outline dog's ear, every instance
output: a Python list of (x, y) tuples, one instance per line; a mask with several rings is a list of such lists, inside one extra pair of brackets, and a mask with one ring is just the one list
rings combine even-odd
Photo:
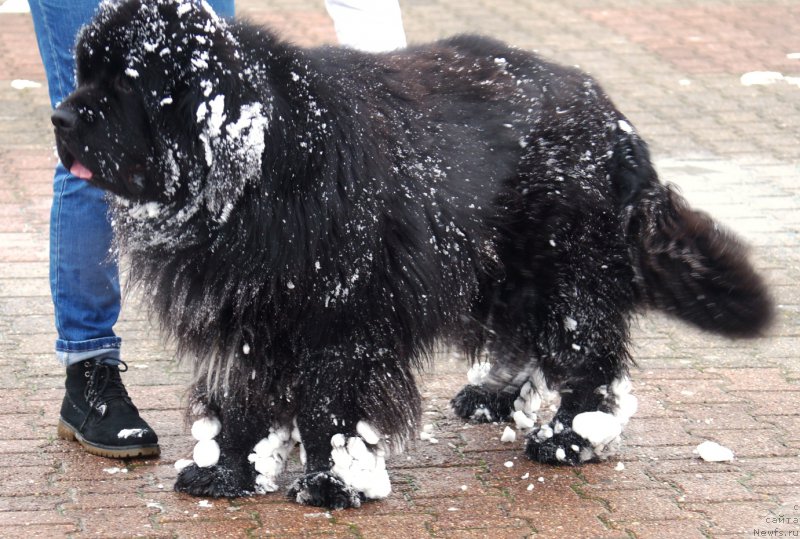
[(238, 72), (226, 66), (207, 70), (184, 88), (180, 96), (176, 113), (183, 117), (178, 124), (191, 127), (182, 136), (188, 146), (185, 151), (192, 155), (196, 170), (202, 170), (201, 189), (205, 205), (214, 220), (221, 223), (227, 220), (231, 210), (244, 191), (247, 184), (258, 180), (262, 174), (262, 160), (265, 148), (266, 135), (272, 111), (271, 105), (258, 99), (255, 95), (245, 89), (238, 77)]

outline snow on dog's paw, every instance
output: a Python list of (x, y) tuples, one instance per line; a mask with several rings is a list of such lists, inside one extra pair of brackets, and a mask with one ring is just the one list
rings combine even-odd
[(191, 428), (192, 437), (197, 441), (193, 451), (193, 461), (200, 467), (209, 467), (215, 465), (219, 461), (220, 455), (220, 448), (215, 438), (221, 431), (221, 424), (218, 418), (212, 415), (200, 418), (194, 422)]
[(363, 494), (348, 485), (329, 471), (322, 471), (309, 473), (295, 481), (288, 491), (288, 497), (302, 504), (333, 509), (355, 508), (360, 507), (362, 502), (365, 498)]
[(270, 428), (269, 435), (258, 442), (253, 448), (253, 452), (248, 455), (248, 461), (253, 464), (254, 469), (258, 474), (255, 481), (255, 489), (257, 493), (262, 494), (278, 490), (277, 479), (284, 469), (287, 458), (293, 447), (294, 441), (288, 428)]
[(617, 453), (621, 444), (621, 435), (624, 423), (617, 415), (607, 413), (599, 411), (582, 412), (572, 419), (572, 430), (586, 441), (593, 454), (585, 460), (604, 460)]
[(593, 460), (604, 460), (617, 452), (621, 443), (622, 424), (617, 416), (599, 411), (589, 411), (576, 415), (567, 426), (559, 420), (554, 420), (552, 424), (543, 425), (529, 434), (526, 449), (528, 457), (541, 463), (574, 465)]
[(362, 494), (368, 499), (379, 499), (387, 497), (391, 492), (391, 485), (385, 463), (386, 452), (377, 444), (365, 443), (365, 441), (379, 441), (380, 437), (367, 422), (359, 422), (361, 436), (346, 437), (342, 434), (334, 435), (331, 440), (332, 449), (331, 458), (333, 465), (331, 472), (346, 484)]
[(525, 452), (529, 459), (542, 463), (575, 466), (592, 459), (594, 455), (587, 441), (570, 429), (565, 428), (556, 434), (550, 425), (544, 425), (528, 434)]

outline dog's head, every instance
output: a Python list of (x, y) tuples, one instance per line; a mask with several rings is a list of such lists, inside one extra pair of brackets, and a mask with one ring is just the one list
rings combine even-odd
[(74, 175), (122, 197), (139, 202), (169, 203), (181, 192), (185, 197), (202, 198), (209, 210), (218, 214), (238, 190), (237, 184), (259, 174), (270, 105), (249, 92), (238, 44), (229, 24), (218, 17), (205, 3), (182, 0), (133, 0), (120, 3), (104, 2), (92, 22), (81, 30), (76, 48), (77, 89), (57, 107), (52, 116), (60, 160)]

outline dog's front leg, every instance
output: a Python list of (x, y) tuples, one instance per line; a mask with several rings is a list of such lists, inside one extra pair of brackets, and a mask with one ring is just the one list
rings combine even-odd
[(174, 488), (177, 492), (183, 492), (197, 496), (226, 497), (236, 497), (250, 495), (258, 491), (257, 476), (256, 471), (248, 458), (251, 450), (259, 439), (264, 435), (265, 428), (264, 423), (260, 421), (235, 399), (226, 399), (222, 402), (207, 396), (204, 391), (196, 389), (192, 410), (194, 420), (191, 431), (195, 444), (192, 461), (185, 461), (179, 472)]
[(368, 403), (381, 402), (380, 392), (370, 380), (375, 376), (374, 367), (360, 362), (357, 355), (352, 369), (342, 368), (342, 357), (326, 357), (316, 364), (321, 368), (304, 388), (304, 396), (296, 419), (305, 461), (305, 474), (293, 484), (289, 491), (289, 497), (300, 503), (334, 509), (360, 506), (364, 500), (386, 498), (392, 490), (385, 463), (386, 451), (386, 439), (368, 419)]

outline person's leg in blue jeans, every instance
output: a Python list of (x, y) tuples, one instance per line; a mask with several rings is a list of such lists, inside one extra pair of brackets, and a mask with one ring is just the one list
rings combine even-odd
[[(56, 167), (50, 229), (50, 270), (51, 292), (55, 310), (56, 357), (67, 369), (66, 392), (59, 425), (59, 436), (78, 439), (89, 452), (114, 458), (158, 454), (157, 436), (138, 414), (123, 385), (119, 373), (121, 340), (113, 330), (120, 311), (120, 292), (117, 266), (111, 255), (111, 229), (106, 214), (106, 203), (102, 191), (75, 177), (59, 163)], [(73, 50), (78, 29), (92, 17), (99, 0), (29, 0), (40, 52), (46, 72), (51, 102), (54, 108), (75, 88)], [(210, 1), (213, 8), (222, 16), (233, 16), (233, 0)]]

